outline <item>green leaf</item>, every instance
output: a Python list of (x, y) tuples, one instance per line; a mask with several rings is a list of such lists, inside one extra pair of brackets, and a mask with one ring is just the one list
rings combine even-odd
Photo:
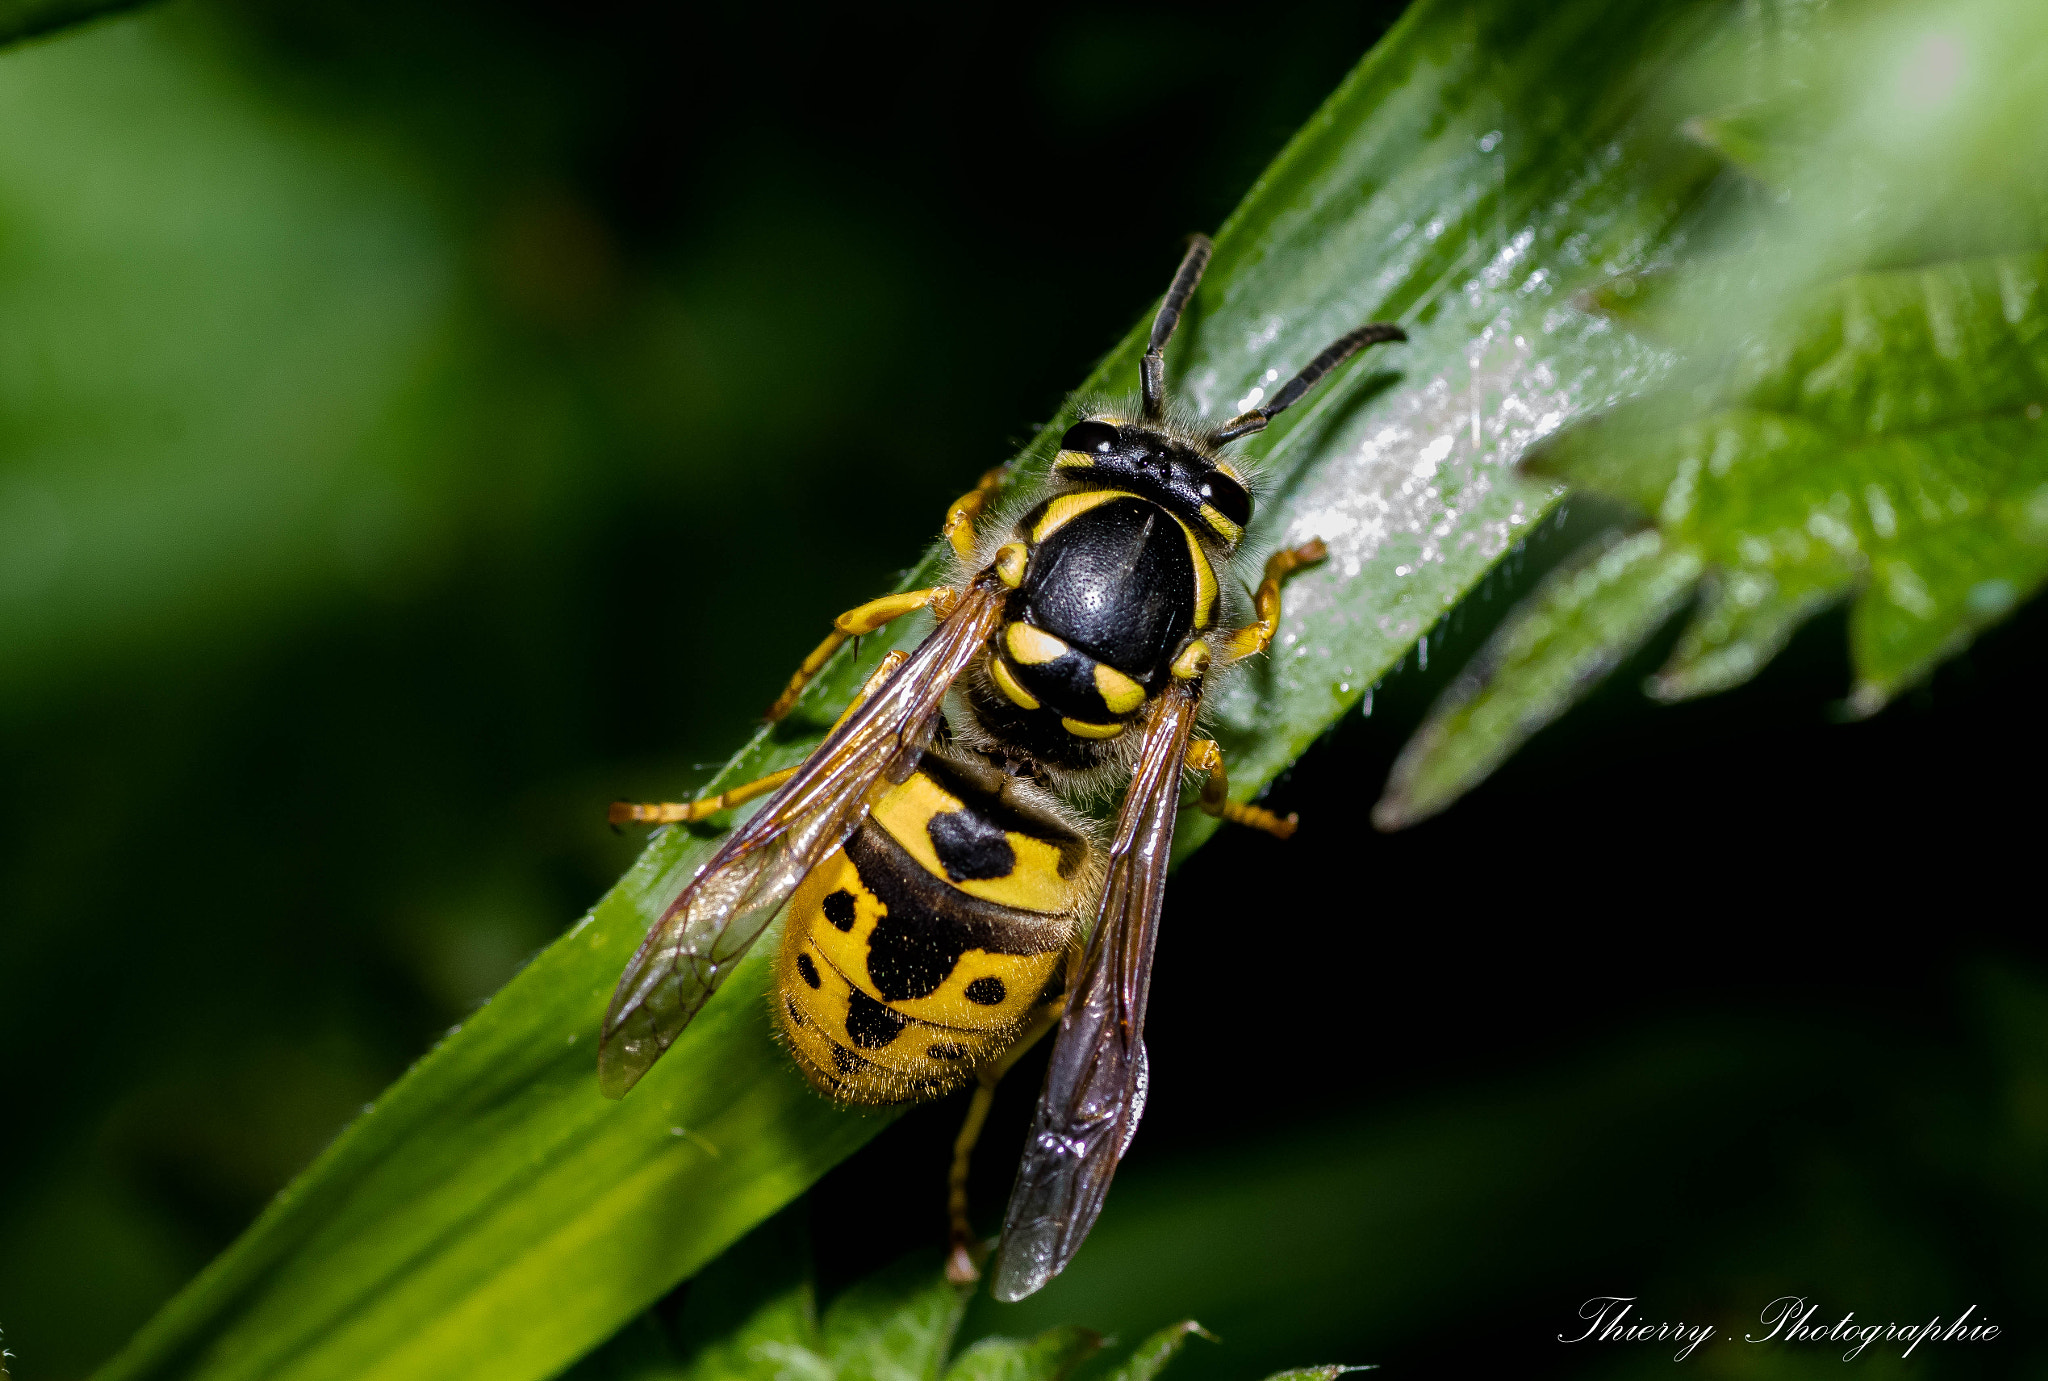
[[(1669, 387), (1564, 431), (1532, 452), (1527, 471), (1623, 501), (1656, 526), (1609, 553), (1590, 553), (1530, 598), (1434, 709), (1405, 751), (1375, 819), (1392, 828), (1443, 808), (1594, 685), (1699, 588), (1699, 605), (1648, 693), (1672, 701), (1725, 689), (1749, 678), (1817, 611), (1848, 600), (1854, 711), (1872, 714), (2048, 581), (2048, 184), (2038, 43), (2016, 43), (2029, 69), (2002, 72), (1993, 51), (2018, 41), (1984, 16), (2002, 15), (2048, 39), (2040, 14), (1978, 4), (1957, 27), (1980, 46), (1948, 57), (1971, 72), (1935, 119), (1954, 143), (1905, 149), (1867, 108), (1904, 76), (1910, 87), (1929, 42), (1961, 43), (1924, 10), (1876, 27), (1825, 30), (1826, 43), (1789, 45), (1796, 76), (1821, 94), (1690, 126), (1782, 189), (1760, 209), (1748, 204), (1709, 239), (1731, 249), (1599, 298), (1633, 328), (1687, 345), (1695, 357)], [(2014, 82), (2031, 92), (2020, 118), (2010, 102)], [(1967, 188), (1937, 162), (1972, 166)], [(1612, 573), (1599, 590), (1586, 583), (1593, 570)], [(2015, 247), (1977, 254), (1987, 241)]]
[(828, 1308), (821, 1331), (822, 1349), (833, 1375), (841, 1381), (938, 1381), (972, 1289), (952, 1284), (920, 1255), (851, 1287)]
[(2048, 395), (2048, 254), (2036, 252), (1861, 274), (1833, 283), (1724, 383), (1699, 416), (1661, 421), (1632, 435), (1624, 427), (1585, 427), (1534, 462), (1545, 473), (1632, 500), (1654, 515), (1674, 547), (1693, 553), (1718, 576), (1705, 606), (1654, 686), (1670, 700), (1724, 688), (1752, 674), (1812, 611), (1856, 592), (1851, 624), (1858, 708), (1871, 711), (2039, 587), (2048, 567), (2048, 433), (2039, 416)]
[(1102, 1338), (1093, 1331), (1076, 1325), (1051, 1330), (1034, 1339), (985, 1338), (966, 1349), (948, 1370), (944, 1381), (1063, 1381), (1078, 1366), (1102, 1348)]
[(1400, 829), (1438, 812), (1487, 775), (1532, 734), (1552, 720), (1660, 627), (1691, 595), (1701, 567), (1694, 553), (1670, 548), (1653, 529), (1624, 538), (1614, 533), (1550, 574), (1516, 617), (1504, 624), (1467, 670), (1448, 687), (1427, 721), (1403, 749), (1372, 819), (1381, 829)]
[[(1652, 264), (1715, 170), (1714, 158), (1646, 105), (1676, 61), (1721, 17), (1720, 4), (1572, 0), (1545, 6), (1429, 0), (1414, 7), (1290, 143), (1218, 234), (1215, 262), (1168, 357), (1169, 382), (1184, 409), (1202, 420), (1230, 416), (1345, 330), (1371, 319), (1401, 319), (1413, 339), (1350, 367), (1245, 449), (1264, 471), (1256, 544), (1326, 539), (1332, 557), (1290, 584), (1284, 629), (1271, 657), (1218, 689), (1214, 716), (1237, 796), (1254, 795), (1365, 694), (1555, 503), (1559, 486), (1519, 479), (1512, 465), (1531, 440), (1654, 382), (1670, 356), (1571, 306), (1580, 289)], [(539, 1378), (558, 1372), (708, 1262), (886, 1124), (889, 1114), (839, 1111), (811, 1094), (770, 1039), (766, 941), (631, 1095), (614, 1105), (596, 1093), (593, 1038), (613, 982), (644, 932), (714, 846), (715, 830), (666, 830), (596, 908), (399, 1081), (103, 1372), (107, 1378)], [(785, 724), (755, 735), (713, 784), (731, 784), (799, 761), (892, 640), (878, 637), (832, 665)], [(1141, 338), (1135, 331), (1088, 379), (1082, 394), (1133, 392)], [(1021, 459), (1018, 482), (1040, 474), (1070, 406)], [(1174, 247), (1161, 246), (1159, 284), (1132, 285), (1134, 318), (1171, 269)], [(1182, 850), (1199, 845), (1213, 822), (1191, 815), (1179, 827)]]
[[(659, 1310), (639, 1317), (567, 1373), (563, 1381), (913, 1381), (948, 1381), (1063, 1381), (1104, 1347), (1101, 1335), (1085, 1327), (1062, 1324), (1029, 1339), (994, 1336), (978, 1340), (947, 1364), (971, 1290), (947, 1282), (928, 1253), (919, 1253), (853, 1286), (832, 1303), (820, 1325), (810, 1282), (808, 1243), (800, 1212), (792, 1208), (750, 1234), (686, 1288), (677, 1326), (667, 1327)], [(1204, 1332), (1191, 1320), (1170, 1326), (1145, 1340), (1108, 1381), (1153, 1381), (1191, 1333)], [(1341, 1369), (1311, 1369), (1324, 1381)]]
[(1189, 1337), (1197, 1335), (1214, 1340), (1195, 1320), (1187, 1319), (1163, 1328), (1143, 1340), (1124, 1363), (1111, 1376), (1107, 1381), (1153, 1381), (1165, 1367), (1184, 1347)]
[(753, 1231), (691, 1282), (672, 1327), (654, 1311), (642, 1315), (564, 1374), (564, 1381), (832, 1381), (832, 1366), (821, 1353), (815, 1287), (811, 1276), (807, 1216), (800, 1204), (782, 1211)]

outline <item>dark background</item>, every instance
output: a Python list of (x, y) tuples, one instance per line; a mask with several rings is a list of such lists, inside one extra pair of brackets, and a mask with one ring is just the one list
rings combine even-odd
[[(1064, 6), (943, 17), (759, 6), (719, 13), (623, 5), (180, 4), (0, 56), (0, 86), (33, 69), (14, 120), (75, 163), (40, 183), (21, 159), (0, 167), (0, 304), (57, 304), (11, 329), (121, 309), (151, 315), (37, 240), (50, 187), (90, 182), (101, 150), (76, 90), (136, 89), (121, 129), (240, 130), (271, 162), (193, 164), (192, 179), (260, 179), (315, 228), (344, 222), (294, 168), (340, 168), (385, 199), (390, 237), (237, 239), (247, 208), (226, 194), (163, 261), (146, 187), (66, 210), (156, 282), (188, 263), (238, 279), (430, 262), (430, 319), (308, 518), (226, 532), (168, 506), (139, 540), (72, 539), (70, 565), (22, 601), (0, 690), (0, 1317), (21, 1378), (82, 1376), (231, 1238), (356, 1109), (600, 894), (638, 849), (601, 825), (606, 800), (683, 793), (735, 744), (832, 613), (886, 587), (927, 542), (947, 501), (1032, 431), (1155, 294), (1186, 231), (1211, 227), (1394, 16), (1398, 5)], [(1998, 1347), (1916, 1361), (1921, 1370), (2016, 1375), (2043, 1355), (2029, 1316), (2048, 1278), (2048, 999), (2037, 919), (2040, 612), (2031, 608), (1873, 723), (1836, 723), (1848, 679), (1840, 619), (1819, 620), (1752, 686), (1694, 707), (1655, 709), (1633, 692), (1656, 648), (1441, 820), (1386, 838), (1365, 821), (1395, 750), (1491, 617), (1581, 530), (1540, 534), (1523, 574), (1318, 746), (1272, 794), (1305, 820), (1291, 844), (1226, 833), (1188, 864), (1170, 894), (1151, 1021), (1153, 1100), (1118, 1192), (1144, 1203), (1146, 1184), (1425, 1115), (1481, 1161), (1536, 1124), (1588, 1178), (1498, 1175), (1470, 1211), (1358, 1249), (1393, 1261), (1435, 1252), (1434, 1308), (1391, 1316), (1336, 1262), (1312, 1327), (1187, 1360), (1189, 1378), (1336, 1357), (1414, 1374), (1489, 1365), (1533, 1375), (1670, 1365), (1661, 1353), (1590, 1357), (1549, 1343), (1587, 1294), (1636, 1291), (1735, 1318), (1770, 1281), (1901, 1319), (1972, 1303), (2012, 1328)], [(219, 497), (307, 463), (339, 425), (311, 402), (266, 440), (232, 430), (260, 380), (227, 343), (254, 333), (227, 310), (161, 329), (196, 381), (137, 425), (175, 461), (165, 493)], [(829, 1289), (937, 1237), (942, 1169), (959, 1106), (910, 1113), (812, 1196), (821, 1282)], [(0, 500), (120, 448), (80, 417), (37, 407), (46, 375), (7, 373)], [(324, 307), (270, 302), (336, 390), (373, 358)], [(977, 1167), (976, 1202), (994, 1214), (1041, 1062), (1008, 1084)], [(153, 543), (215, 561), (186, 589), (157, 579)], [(159, 382), (115, 361), (110, 391)]]

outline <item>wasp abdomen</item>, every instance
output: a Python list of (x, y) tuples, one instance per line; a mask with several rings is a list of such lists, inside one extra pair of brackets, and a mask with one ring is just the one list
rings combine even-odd
[(791, 901), (779, 967), (778, 1023), (801, 1068), (818, 1088), (848, 1102), (885, 1103), (932, 1096), (965, 1081), (979, 1062), (1002, 1055), (1035, 1006), (1059, 997), (1082, 887), (1087, 842), (1055, 820), (1020, 810), (933, 753), (908, 780), (888, 793), (841, 849), (809, 875)]

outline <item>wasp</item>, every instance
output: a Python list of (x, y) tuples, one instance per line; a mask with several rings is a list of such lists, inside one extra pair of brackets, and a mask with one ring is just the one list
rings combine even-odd
[[(818, 748), (801, 765), (695, 803), (613, 806), (613, 821), (694, 821), (772, 792), (683, 887), (627, 966), (603, 1022), (598, 1070), (604, 1093), (620, 1097), (664, 1052), (778, 914), (784, 917), (772, 1004), (779, 1035), (802, 1073), (823, 1094), (855, 1105), (918, 1101), (977, 1084), (954, 1157), (949, 1195), (955, 1280), (977, 1277), (966, 1213), (966, 1169), (997, 1078), (1046, 1031), (1058, 1032), (992, 1265), (995, 1298), (1021, 1300), (1066, 1267), (1093, 1224), (1146, 1103), (1147, 1058), (1142, 1037), (1163, 889), (1184, 773), (1202, 778), (1201, 809), (1285, 838), (1297, 822), (1231, 799), (1220, 747), (1195, 733), (1206, 692), (1227, 668), (1267, 651), (1281, 616), (1281, 582), (1325, 554), (1320, 540), (1273, 554), (1247, 607), (1235, 575), (1254, 507), (1247, 474), (1222, 451), (1261, 429), (1362, 348), (1407, 337), (1397, 325), (1372, 323), (1341, 336), (1263, 404), (1208, 430), (1168, 411), (1163, 352), (1213, 253), (1210, 240), (1195, 236), (1159, 308), (1141, 362), (1137, 411), (1087, 407), (1065, 433), (1045, 479), (997, 513), (990, 508), (1007, 477), (999, 467), (949, 509), (941, 534), (953, 561), (947, 583), (881, 598), (842, 614), (769, 711), (779, 719), (844, 643), (921, 609), (936, 625), (912, 652), (892, 652)], [(1106, 836), (1089, 811), (1123, 786), (1121, 804)]]

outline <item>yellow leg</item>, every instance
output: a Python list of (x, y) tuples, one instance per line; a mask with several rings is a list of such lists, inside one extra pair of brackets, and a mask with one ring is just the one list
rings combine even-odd
[(955, 1142), (949, 1181), (950, 1246), (946, 1270), (947, 1279), (956, 1284), (969, 1284), (979, 1279), (980, 1244), (975, 1240), (969, 1219), (968, 1179), (973, 1149), (982, 1131), (992, 1102), (997, 1080), (984, 1077), (977, 1083), (963, 1124)]
[(979, 1262), (986, 1254), (986, 1245), (975, 1240), (969, 1216), (968, 1182), (972, 1153), (985, 1124), (997, 1085), (1018, 1060), (1057, 1025), (1065, 1005), (1064, 998), (1039, 1010), (1003, 1059), (981, 1071), (961, 1130), (956, 1139), (948, 1186), (950, 1245), (946, 1269), (947, 1279), (955, 1284), (971, 1284), (980, 1278)]
[[(769, 722), (778, 721), (790, 711), (803, 689), (847, 640), (875, 631), (893, 619), (930, 604), (940, 618), (946, 617), (959, 594), (947, 587), (936, 588), (883, 597), (843, 614), (835, 622), (834, 630), (807, 657), (765, 716)], [(985, 472), (974, 489), (950, 505), (941, 534), (962, 558), (971, 555), (976, 542), (975, 522), (1000, 486), (1007, 467), (999, 466)]]
[(770, 774), (713, 796), (686, 803), (642, 803), (614, 802), (609, 809), (610, 824), (641, 823), (661, 824), (694, 822), (772, 791), (792, 777), (797, 769), (792, 768)]
[(1292, 573), (1303, 566), (1320, 561), (1326, 557), (1327, 549), (1323, 541), (1316, 539), (1296, 548), (1283, 550), (1274, 554), (1267, 563), (1262, 581), (1254, 596), (1255, 621), (1234, 633), (1226, 644), (1227, 660), (1234, 661), (1266, 651), (1273, 640), (1281, 615), (1280, 585)]
[(778, 721), (788, 713), (805, 687), (842, 645), (850, 639), (876, 631), (895, 619), (929, 605), (938, 617), (945, 618), (959, 602), (959, 592), (942, 586), (887, 596), (871, 601), (841, 615), (835, 621), (833, 630), (804, 661), (765, 716), (769, 722)]
[[(642, 803), (615, 802), (609, 809), (610, 824), (641, 823), (663, 824), (694, 822), (772, 791), (790, 779), (798, 769), (792, 768), (776, 772), (713, 796), (686, 803)], [(875, 672), (841, 717), (841, 722), (892, 673), (908, 659), (906, 651), (894, 650), (885, 656)]]
[(1190, 742), (1185, 761), (1190, 770), (1208, 773), (1199, 801), (1200, 809), (1212, 816), (1251, 827), (1284, 839), (1291, 837), (1298, 826), (1298, 815), (1293, 813), (1283, 818), (1259, 806), (1231, 801), (1228, 797), (1229, 783), (1220, 746), (1213, 740), (1200, 739)]
[(993, 494), (1000, 487), (1006, 467), (999, 466), (986, 472), (973, 490), (955, 502), (948, 511), (941, 535), (950, 543), (957, 554), (964, 558), (972, 555), (977, 538), (974, 525)]

